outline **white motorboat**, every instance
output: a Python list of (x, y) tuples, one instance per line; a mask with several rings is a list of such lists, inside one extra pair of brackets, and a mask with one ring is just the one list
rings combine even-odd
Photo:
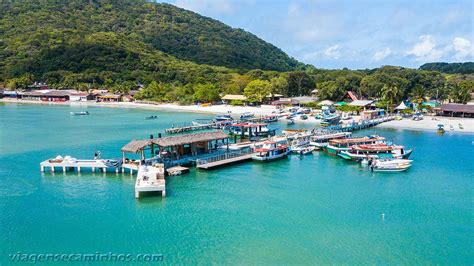
[(244, 121), (249, 119), (254, 118), (254, 114), (249, 112), (248, 112), (241, 114), (240, 119), (240, 120), (244, 120)]
[(406, 171), (410, 166), (411, 168), (413, 160), (403, 159), (391, 159), (389, 160), (375, 160), (371, 164), (369, 160), (369, 167), (370, 167), (372, 171), (379, 172), (397, 172)]
[[(315, 147), (313, 146), (306, 146), (302, 147), (297, 147), (296, 149), (297, 151), (295, 152), (301, 155), (306, 155), (312, 153), (315, 149)], [(292, 151), (293, 152), (294, 152), (293, 148)]]
[(76, 116), (85, 115), (89, 115), (89, 112), (87, 111), (81, 111), (77, 112), (70, 112), (70, 115)]

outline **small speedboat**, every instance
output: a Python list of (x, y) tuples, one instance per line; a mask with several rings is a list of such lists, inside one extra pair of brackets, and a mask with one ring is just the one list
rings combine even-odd
[(70, 115), (76, 116), (85, 115), (89, 115), (89, 112), (87, 111), (81, 111), (77, 112), (70, 112)]
[(308, 116), (306, 115), (300, 115), (300, 119), (303, 120), (307, 120), (308, 118)]
[(157, 119), (159, 117), (155, 115), (152, 115), (150, 116), (145, 117), (146, 121), (147, 120)]
[(295, 122), (293, 119), (288, 119), (287, 125), (293, 125)]
[(372, 162), (369, 161), (369, 165), (371, 170), (377, 172), (397, 172), (406, 171), (410, 166), (411, 168), (413, 160), (403, 159), (389, 159), (387, 160), (376, 160)]
[(242, 114), (241, 113), (240, 120), (244, 120), (244, 121), (249, 119), (254, 118), (254, 114), (250, 113), (251, 112), (247, 112)]
[(103, 160), (103, 163), (108, 167), (117, 167), (121, 164), (121, 160), (115, 159), (105, 159), (107, 160)]
[(222, 115), (217, 115), (214, 119), (215, 122), (232, 121), (233, 121), (233, 119), (231, 115), (229, 114), (220, 114)]
[[(315, 147), (313, 146), (307, 146), (303, 147), (298, 147), (294, 149), (296, 149), (296, 153), (300, 154), (301, 155), (306, 155), (312, 153), (315, 149)], [(292, 149), (293, 153), (295, 150)]]
[(278, 121), (278, 116), (273, 115), (273, 116), (271, 115), (269, 116), (267, 116), (263, 118), (263, 122), (267, 123), (276, 122)]
[(438, 126), (437, 133), (441, 135), (445, 133), (444, 125), (442, 124), (438, 124)]

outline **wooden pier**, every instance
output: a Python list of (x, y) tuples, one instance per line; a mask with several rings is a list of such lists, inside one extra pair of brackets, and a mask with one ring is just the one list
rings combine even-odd
[(63, 172), (67, 172), (69, 170), (73, 170), (79, 173), (84, 169), (88, 169), (95, 173), (96, 169), (106, 172), (108, 168), (114, 168), (117, 173), (121, 167), (118, 163), (116, 166), (107, 165), (107, 160), (98, 159), (96, 160), (92, 160), (76, 159), (74, 158), (70, 160), (64, 159), (63, 160), (51, 159), (47, 160), (40, 163), (41, 172), (45, 172), (46, 168), (50, 168), (50, 171), (54, 173), (57, 168), (61, 168)]
[(196, 167), (200, 169), (204, 169), (207, 170), (225, 165), (227, 165), (245, 161), (250, 160), (255, 153), (251, 150), (247, 151), (235, 152), (230, 152), (223, 154), (206, 158), (204, 159), (198, 159), (196, 162)]
[[(209, 122), (211, 123), (207, 123), (198, 125), (188, 125), (178, 126), (176, 127), (174, 126), (165, 130), (166, 134), (175, 134), (187, 132), (200, 130), (217, 129), (222, 129), (226, 124), (226, 122)], [(251, 118), (244, 120), (235, 120), (231, 122), (233, 123), (256, 122), (262, 122), (265, 118), (267, 116), (260, 116), (252, 118)]]
[(395, 116), (384, 116), (386, 117), (377, 118), (369, 120), (363, 120), (359, 122), (354, 122), (350, 124), (346, 125), (336, 125), (327, 127), (327, 129), (334, 131), (345, 132), (352, 132), (358, 130), (366, 129), (372, 127), (373, 127), (384, 122), (390, 121), (395, 119)]

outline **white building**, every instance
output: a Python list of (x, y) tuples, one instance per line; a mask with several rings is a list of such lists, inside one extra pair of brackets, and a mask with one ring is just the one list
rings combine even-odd
[(71, 102), (76, 102), (83, 101), (87, 101), (89, 96), (89, 93), (78, 92), (76, 93), (71, 93), (69, 96), (70, 103)]

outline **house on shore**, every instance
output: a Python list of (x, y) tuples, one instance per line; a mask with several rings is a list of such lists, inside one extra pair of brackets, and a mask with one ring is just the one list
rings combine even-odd
[(247, 98), (245, 95), (235, 94), (229, 94), (225, 95), (221, 98), (224, 104), (228, 104), (232, 102), (233, 101), (240, 101), (245, 104), (246, 104), (248, 99)]
[(120, 102), (122, 99), (122, 95), (120, 94), (107, 93), (109, 92), (102, 94), (97, 96), (96, 99), (99, 102)]
[(462, 104), (451, 103), (447, 104), (443, 104), (433, 109), (436, 111), (437, 115), (443, 116), (458, 117), (466, 117), (473, 118), (474, 116), (474, 105), (470, 104)]
[(94, 98), (93, 95), (87, 92), (71, 92), (69, 96), (69, 100), (72, 102), (82, 102), (95, 99)]
[(49, 88), (47, 84), (46, 83), (38, 82), (34, 82), (34, 83), (28, 86), (27, 89), (28, 90), (32, 91), (35, 90), (48, 90)]
[(69, 101), (69, 98), (71, 93), (75, 93), (77, 91), (67, 90), (34, 90), (36, 91), (32, 91), (20, 92), (18, 94), (18, 98), (25, 100), (39, 101), (48, 102), (64, 102)]

